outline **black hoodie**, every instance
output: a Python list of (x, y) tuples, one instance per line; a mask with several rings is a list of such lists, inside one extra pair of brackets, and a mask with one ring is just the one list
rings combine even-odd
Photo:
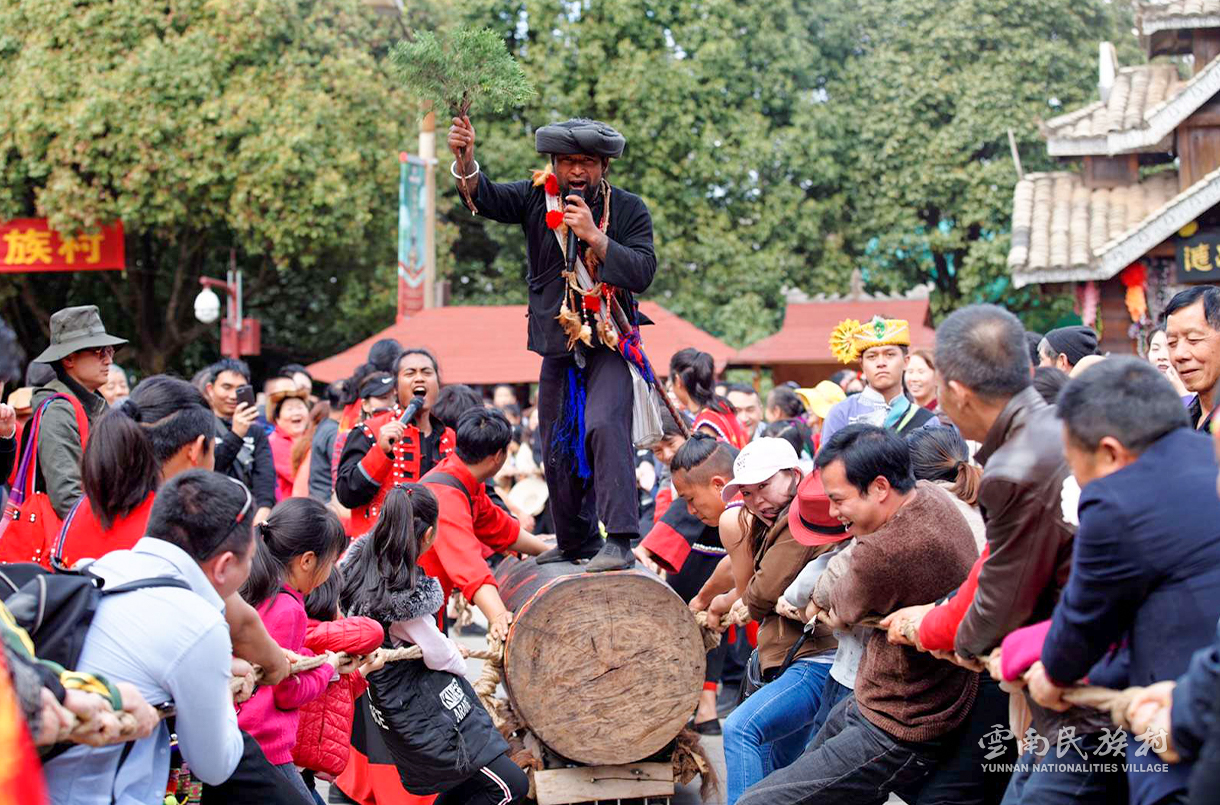
[[(388, 662), (382, 670), (370, 674), (370, 708), (405, 789), (416, 796), (440, 793), (452, 789), (508, 750), (508, 745), (495, 727), (467, 679), (449, 673), (430, 670), (422, 660)], [(386, 645), (390, 646), (389, 627), (394, 622), (434, 616), (445, 605), (439, 582), (421, 571), (415, 588), (393, 592), (387, 597), (354, 609), (346, 614), (369, 617), (381, 623), (386, 632)], [(368, 538), (361, 538), (352, 545), (344, 562), (348, 567), (368, 545)]]

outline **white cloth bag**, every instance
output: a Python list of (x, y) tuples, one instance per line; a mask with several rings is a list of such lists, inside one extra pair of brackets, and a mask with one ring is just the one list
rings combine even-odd
[(659, 406), (653, 387), (643, 378), (636, 365), (627, 362), (632, 377), (633, 399), (632, 424), (632, 438), (636, 449), (648, 449), (660, 442), (663, 436), (663, 430)]

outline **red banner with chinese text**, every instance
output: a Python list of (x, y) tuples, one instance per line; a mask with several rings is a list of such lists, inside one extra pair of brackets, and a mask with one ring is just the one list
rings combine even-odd
[(81, 233), (72, 238), (50, 229), (46, 219), (14, 219), (0, 224), (0, 274), (7, 273), (66, 271), (112, 270), (125, 268), (124, 232), (121, 221), (103, 228), (99, 232)]

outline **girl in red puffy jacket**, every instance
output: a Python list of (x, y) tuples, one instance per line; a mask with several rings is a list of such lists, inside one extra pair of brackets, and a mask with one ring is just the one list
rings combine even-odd
[[(367, 674), (381, 668), (384, 663), (377, 654), (354, 672), (331, 682), (324, 694), (301, 708), (296, 743), (293, 750), (293, 762), (302, 769), (307, 788), (314, 790), (313, 776), (320, 773), (325, 780), (337, 777), (347, 765), (350, 752), (350, 738), (356, 700), (368, 689)], [(384, 630), (377, 621), (364, 617), (339, 618), (338, 599), (343, 582), (340, 570), (337, 566), (327, 581), (306, 597), (305, 606), (308, 621), (304, 647), (315, 653), (344, 652), (351, 656), (372, 656), (384, 641)]]

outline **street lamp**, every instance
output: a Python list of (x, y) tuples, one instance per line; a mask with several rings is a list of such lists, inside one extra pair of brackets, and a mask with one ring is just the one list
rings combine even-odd
[(203, 324), (214, 324), (220, 316), (221, 301), (215, 290), (223, 291), (227, 301), (225, 318), (221, 323), (221, 352), (227, 357), (238, 358), (242, 355), (258, 354), (261, 350), (261, 327), (258, 319), (243, 317), (242, 274), (235, 266), (235, 251), (230, 253), (230, 267), (225, 281), (209, 277), (200, 277), (201, 290), (194, 301), (195, 317)]
[(202, 324), (213, 324), (219, 319), (221, 302), (216, 293), (209, 287), (204, 287), (195, 300), (194, 304), (195, 316)]

